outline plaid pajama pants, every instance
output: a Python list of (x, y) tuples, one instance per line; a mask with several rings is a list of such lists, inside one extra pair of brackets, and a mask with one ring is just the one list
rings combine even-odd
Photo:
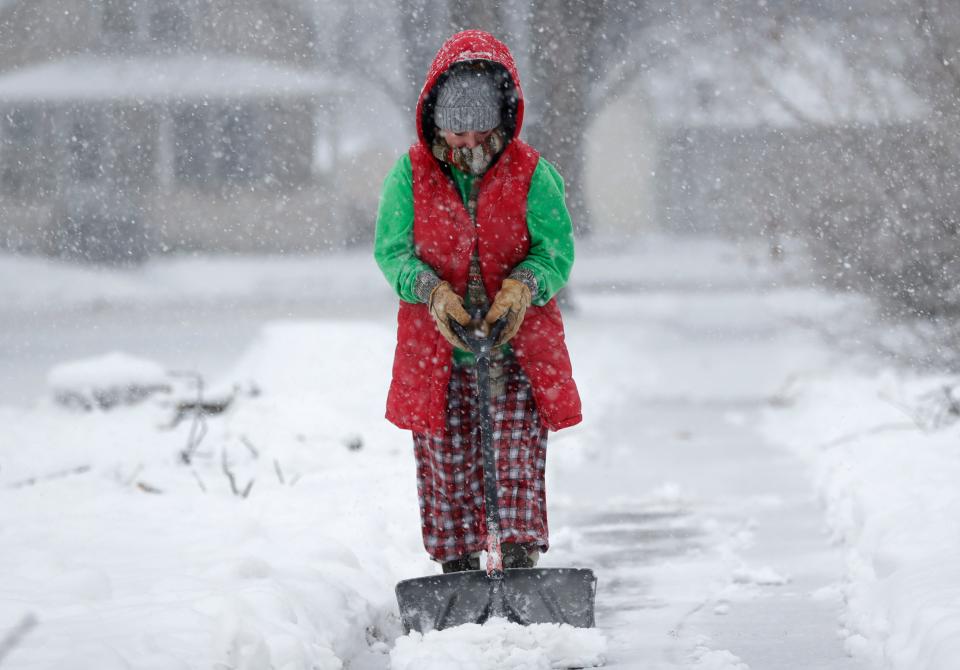
[[(448, 387), (447, 428), (443, 436), (413, 432), (417, 471), (417, 482), (424, 546), (433, 559), (443, 562), (485, 549), (486, 531), (480, 424), (475, 388), (476, 371), (474, 366), (455, 364)], [(547, 429), (541, 425), (529, 381), (517, 361), (510, 355), (503, 360), (504, 383), (499, 391), (491, 390), (491, 399), (497, 467), (502, 541), (535, 546), (545, 552), (549, 546), (544, 482)]]

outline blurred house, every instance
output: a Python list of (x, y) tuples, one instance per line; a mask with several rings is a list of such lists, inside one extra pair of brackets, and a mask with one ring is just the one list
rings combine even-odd
[(304, 2), (273, 0), (10, 0), (0, 4), (0, 249), (110, 262), (140, 259), (152, 253), (182, 250), (303, 251), (344, 242), (350, 226), (338, 220), (335, 169), (340, 143), (337, 105), (343, 85), (319, 69), (314, 19)]
[[(785, 33), (778, 52), (744, 55), (735, 35), (725, 35), (689, 50), (683, 57), (652, 71), (645, 82), (649, 96), (656, 104), (661, 140), (661, 159), (658, 168), (658, 217), (671, 229), (741, 235), (765, 235), (774, 243), (780, 236), (818, 225), (825, 211), (864, 187), (865, 161), (880, 161), (869, 168), (883, 171), (903, 160), (903, 148), (916, 138), (917, 126), (928, 113), (926, 106), (905, 81), (843, 51), (832, 23), (814, 23)], [(887, 149), (878, 156), (867, 157), (880, 144)]]
[(622, 239), (652, 228), (678, 232), (709, 233), (738, 236), (765, 235), (775, 244), (777, 238), (810, 226), (828, 209), (863, 187), (865, 169), (887, 171), (904, 162), (928, 110), (907, 82), (843, 51), (831, 22), (814, 20), (784, 34), (781, 43), (744, 48), (742, 35), (722, 31), (696, 42), (690, 41), (654, 63), (604, 107), (589, 132), (587, 177), (596, 233)]

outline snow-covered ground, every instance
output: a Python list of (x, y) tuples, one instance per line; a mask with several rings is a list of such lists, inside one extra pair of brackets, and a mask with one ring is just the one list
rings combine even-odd
[[(399, 579), (434, 573), (420, 544), (410, 439), (382, 419), (393, 345), (394, 300), (365, 251), (318, 259), (196, 259), (159, 261), (137, 270), (97, 271), (30, 259), (0, 258), (0, 561), (0, 668), (419, 668), (550, 668), (605, 661), (608, 667), (737, 669), (948, 668), (954, 621), (957, 544), (949, 429), (932, 435), (889, 427), (911, 421), (897, 407), (937, 382), (878, 375), (869, 358), (833, 351), (799, 324), (851, 317), (859, 303), (813, 290), (796, 268), (769, 265), (763, 249), (711, 241), (652, 237), (631, 248), (584, 246), (576, 265), (567, 331), (586, 416), (582, 425), (550, 436), (548, 475), (552, 547), (542, 566), (592, 566), (599, 577), (598, 631), (518, 630), (502, 624), (402, 639), (392, 588)], [(88, 395), (114, 378), (119, 386), (138, 378), (156, 390), (146, 400), (87, 411), (58, 401), (66, 387)], [(177, 405), (197, 399), (196, 378), (157, 370), (201, 372), (204, 400), (229, 405), (201, 422)], [(838, 545), (831, 543), (814, 490), (823, 500)], [(895, 403), (876, 390), (902, 393)]]
[(112, 270), (62, 264), (50, 260), (7, 256), (0, 260), (0, 383), (0, 404), (30, 403), (44, 393), (47, 370), (60, 363), (120, 349), (145, 355), (173, 369), (198, 371), (209, 377), (227, 373), (266, 322), (285, 319), (371, 318), (391, 313), (394, 304), (367, 251), (322, 258), (181, 258), (160, 260), (132, 270)]
[(785, 393), (783, 406), (769, 410), (764, 429), (773, 439), (790, 444), (815, 469), (817, 489), (835, 537), (846, 549), (845, 581), (840, 589), (846, 605), (843, 617), (845, 648), (879, 667), (901, 670), (951, 670), (960, 664), (960, 482), (960, 419), (953, 395), (957, 379), (922, 377), (891, 371), (860, 372), (819, 370), (798, 379)]

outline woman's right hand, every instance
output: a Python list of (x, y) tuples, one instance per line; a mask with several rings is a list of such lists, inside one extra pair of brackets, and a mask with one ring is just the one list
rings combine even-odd
[(455, 293), (449, 283), (445, 281), (441, 281), (430, 294), (428, 304), (429, 311), (436, 323), (438, 329), (445, 339), (455, 347), (468, 352), (470, 348), (453, 332), (449, 324), (450, 318), (465, 327), (470, 323), (471, 319), (463, 306), (463, 299)]

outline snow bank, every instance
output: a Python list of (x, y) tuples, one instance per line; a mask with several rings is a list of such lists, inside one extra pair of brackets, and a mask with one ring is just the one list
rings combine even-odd
[[(187, 465), (179, 457), (192, 434), (191, 420), (172, 425), (170, 400), (151, 399), (109, 412), (65, 413), (45, 403), (26, 410), (0, 406), (4, 437), (0, 444), (0, 594), (0, 631), (10, 630), (28, 615), (38, 622), (9, 655), (10, 667), (184, 668), (340, 670), (345, 667), (385, 667), (392, 640), (402, 635), (393, 588), (398, 580), (436, 572), (422, 551), (410, 437), (382, 420), (395, 335), (390, 327), (360, 322), (306, 321), (269, 323), (220, 386), (253, 380), (260, 393), (236, 397), (227, 412), (206, 419), (206, 431)], [(394, 668), (542, 668), (598, 665), (606, 643), (599, 631), (559, 626), (516, 627), (503, 621), (401, 639), (391, 657)], [(52, 387), (77, 391), (155, 383), (164, 376), (159, 366), (120, 353), (58, 366), (49, 374)], [(253, 484), (248, 498), (237, 495), (229, 478), (241, 489)]]
[[(107, 412), (65, 413), (44, 402), (28, 409), (0, 407), (0, 547), (0, 633), (32, 614), (37, 623), (4, 660), (12, 668), (89, 667), (94, 668), (264, 668), (337, 670), (371, 655), (386, 663), (389, 642), (401, 634), (393, 588), (397, 580), (433, 572), (421, 546), (409, 435), (391, 428), (382, 418), (394, 333), (386, 326), (326, 321), (271, 324), (223, 382), (256, 380), (260, 395), (238, 397), (227, 412), (207, 419), (207, 431), (188, 466), (179, 457), (191, 434), (191, 420), (171, 427), (173, 408), (157, 399)], [(50, 375), (59, 385), (85, 386), (137, 372), (148, 380), (157, 369), (122, 357), (107, 357), (108, 364), (84, 362), (60, 368)], [(226, 470), (243, 486), (254, 484), (247, 499), (234, 494)]]
[(398, 640), (391, 654), (391, 669), (396, 670), (549, 670), (553, 668), (595, 667), (603, 664), (607, 641), (598, 629), (586, 629), (554, 624), (539, 624), (525, 627), (500, 619), (494, 619), (483, 625), (469, 624), (441, 631), (431, 631), (424, 635), (414, 632)]
[(817, 484), (834, 536), (847, 546), (844, 623), (847, 649), (877, 665), (900, 670), (954, 670), (960, 657), (960, 489), (956, 486), (960, 478), (960, 424), (943, 425), (952, 419), (948, 412), (938, 411), (936, 397), (948, 380), (898, 376), (890, 372), (872, 376), (836, 373), (826, 377), (808, 379), (793, 386), (788, 409), (768, 409), (763, 430), (772, 438), (792, 447), (813, 465)]

